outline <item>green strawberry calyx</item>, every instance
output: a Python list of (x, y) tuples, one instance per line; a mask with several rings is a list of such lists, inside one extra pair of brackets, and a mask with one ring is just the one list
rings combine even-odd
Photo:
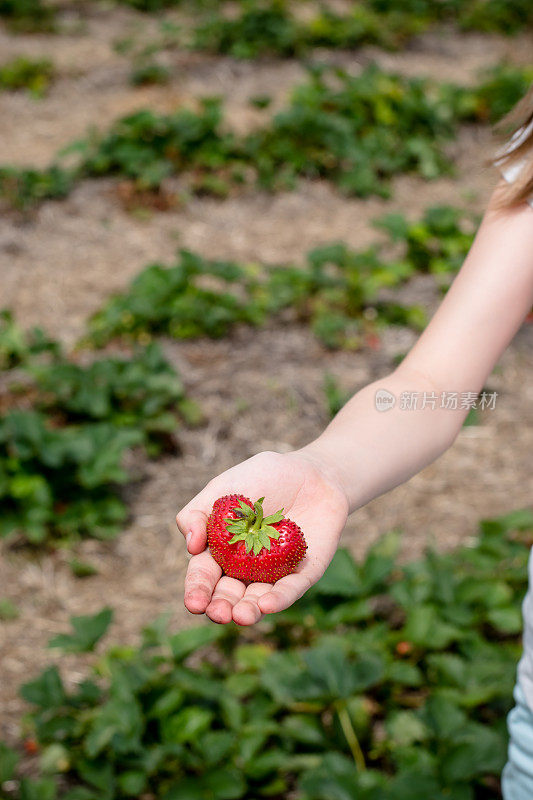
[(263, 547), (270, 551), (272, 538), (277, 540), (281, 533), (272, 525), (284, 519), (283, 509), (265, 517), (262, 505), (265, 498), (263, 496), (253, 504), (253, 509), (241, 500), (234, 510), (238, 514), (238, 519), (224, 518), (227, 531), (234, 534), (227, 544), (231, 545), (240, 541), (244, 541), (247, 554), (253, 550), (254, 555), (258, 555)]

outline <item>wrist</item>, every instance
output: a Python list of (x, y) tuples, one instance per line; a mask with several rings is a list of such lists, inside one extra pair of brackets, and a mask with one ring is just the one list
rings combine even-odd
[(330, 444), (321, 436), (295, 452), (295, 454), (309, 462), (314, 468), (318, 470), (323, 478), (338, 491), (342, 501), (345, 505), (347, 515), (351, 511), (349, 482), (339, 463), (339, 458)]

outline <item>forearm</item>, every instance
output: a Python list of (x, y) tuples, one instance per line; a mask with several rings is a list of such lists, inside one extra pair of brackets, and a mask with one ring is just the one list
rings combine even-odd
[[(319, 463), (324, 464), (334, 480), (341, 485), (352, 511), (407, 480), (437, 458), (453, 443), (468, 411), (459, 407), (455, 410), (442, 407), (442, 391), (454, 389), (458, 387), (439, 387), (423, 376), (406, 368), (400, 368), (392, 374), (367, 386), (356, 394), (343, 408), (320, 437), (300, 451)], [(376, 406), (376, 392), (381, 389), (391, 392), (395, 399), (394, 407), (380, 412)], [(401, 400), (403, 392), (416, 399), (417, 408), (404, 408)]]

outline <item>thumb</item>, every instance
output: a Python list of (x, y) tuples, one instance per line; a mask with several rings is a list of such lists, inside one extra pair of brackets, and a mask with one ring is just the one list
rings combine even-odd
[(186, 539), (187, 548), (190, 553), (194, 555), (201, 553), (206, 547), (207, 538), (206, 529), (207, 517), (206, 513), (198, 509), (190, 509), (186, 508), (179, 512), (176, 518), (177, 526)]

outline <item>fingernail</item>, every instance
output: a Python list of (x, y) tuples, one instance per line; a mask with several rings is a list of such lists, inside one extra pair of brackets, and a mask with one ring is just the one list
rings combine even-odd
[(186, 543), (188, 549), (190, 541), (190, 540), (192, 536), (192, 531), (189, 531), (186, 536)]

